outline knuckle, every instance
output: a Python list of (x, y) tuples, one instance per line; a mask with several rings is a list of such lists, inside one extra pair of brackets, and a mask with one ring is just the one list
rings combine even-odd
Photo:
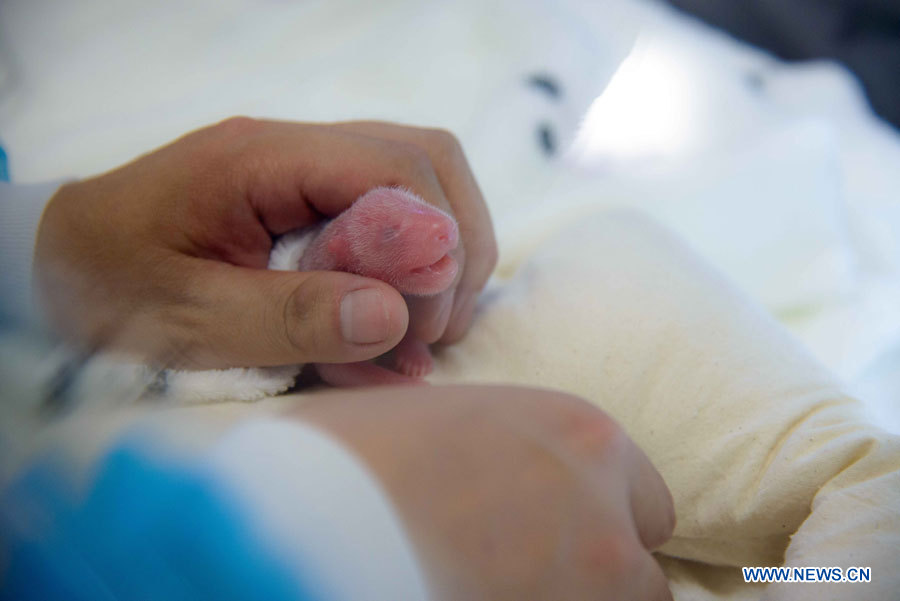
[(598, 409), (587, 406), (575, 410), (563, 426), (562, 437), (568, 447), (576, 456), (590, 459), (611, 456), (620, 456), (628, 448), (629, 440), (624, 432), (613, 419)]
[(460, 157), (463, 156), (462, 146), (454, 134), (448, 130), (440, 128), (432, 128), (426, 130), (425, 137), (428, 142), (429, 146), (442, 156), (446, 158)]
[(223, 139), (232, 144), (236, 138), (247, 137), (259, 130), (264, 125), (261, 121), (245, 116), (233, 116), (206, 126), (185, 135), (182, 139), (191, 141), (193, 147), (209, 147), (214, 149), (223, 147)]
[(265, 145), (251, 138), (234, 139), (230, 144), (212, 143), (197, 148), (192, 158), (196, 161), (192, 176), (194, 197), (215, 204), (222, 200), (215, 195), (210, 194), (211, 190), (226, 190), (231, 191), (244, 189), (246, 184), (266, 171), (270, 158), (270, 152)]
[(324, 342), (324, 331), (328, 324), (323, 323), (319, 316), (319, 308), (323, 303), (328, 301), (320, 286), (316, 284), (318, 276), (313, 274), (292, 287), (283, 297), (286, 299), (281, 311), (280, 322), (274, 331), (282, 332), (289, 347), (305, 360), (314, 359), (312, 352), (317, 349), (321, 349)]
[(189, 168), (192, 179), (202, 182), (205, 187), (210, 184), (210, 180), (214, 181), (219, 178), (221, 173), (230, 173), (236, 154), (235, 150), (236, 146), (231, 139), (227, 144), (222, 144), (221, 124), (217, 124), (200, 133), (205, 135), (199, 135), (191, 139), (192, 143), (185, 145), (184, 150), (185, 154), (184, 159)]
[(255, 133), (262, 127), (262, 121), (245, 116), (233, 116), (219, 122), (212, 127), (218, 133), (230, 137), (248, 135)]
[(207, 368), (215, 366), (208, 356), (214, 351), (208, 336), (204, 334), (207, 325), (197, 312), (192, 310), (189, 306), (166, 305), (160, 308), (150, 309), (136, 315), (136, 319), (151, 327), (139, 329), (147, 332), (146, 349), (152, 362), (166, 367), (185, 368)]
[(221, 152), (220, 145), (210, 143), (210, 138), (200, 135), (184, 139), (191, 142), (183, 145), (184, 156), (183, 161), (189, 168), (189, 172), (193, 178), (197, 178), (197, 174), (203, 173), (213, 164), (221, 160)]
[(434, 161), (447, 171), (456, 174), (472, 174), (462, 146), (456, 136), (447, 130), (437, 129), (428, 134), (429, 145)]
[(155, 263), (148, 270), (148, 279), (158, 284), (144, 290), (141, 295), (145, 300), (133, 313), (138, 331), (143, 332), (150, 351), (159, 363), (197, 369), (218, 367), (222, 329), (211, 316), (215, 314), (215, 307), (183, 269), (181, 262), (171, 257), (155, 257)]

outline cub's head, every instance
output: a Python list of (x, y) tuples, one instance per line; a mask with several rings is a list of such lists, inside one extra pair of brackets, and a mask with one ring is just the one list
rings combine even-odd
[(451, 285), (458, 271), (458, 263), (449, 253), (458, 246), (459, 237), (458, 226), (451, 216), (426, 202), (414, 194), (403, 189), (382, 187), (371, 190), (359, 198), (342, 216), (344, 223), (340, 236), (346, 263), (353, 272), (388, 282), (404, 294), (419, 295), (437, 294)]

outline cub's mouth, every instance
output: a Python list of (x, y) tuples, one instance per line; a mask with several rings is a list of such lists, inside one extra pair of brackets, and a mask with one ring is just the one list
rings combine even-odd
[(394, 274), (394, 285), (402, 294), (417, 295), (432, 295), (440, 293), (451, 285), (459, 272), (459, 264), (452, 254), (459, 244), (459, 233), (455, 222), (450, 217), (438, 220), (432, 220), (409, 234), (404, 251), (397, 254), (395, 262), (389, 268)]
[(459, 270), (459, 263), (448, 253), (444, 253), (440, 258), (426, 265), (408, 270), (405, 276), (401, 277), (397, 287), (401, 293), (415, 295), (432, 295), (440, 293), (452, 284)]
[(442, 256), (441, 258), (434, 262), (425, 266), (416, 268), (410, 270), (411, 274), (437, 277), (449, 270), (453, 270), (455, 276), (455, 272), (458, 268), (458, 265), (454, 259), (447, 253)]

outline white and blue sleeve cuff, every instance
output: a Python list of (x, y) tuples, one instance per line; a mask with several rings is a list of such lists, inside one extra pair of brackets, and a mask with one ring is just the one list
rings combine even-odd
[(322, 598), (346, 601), (365, 599), (369, 601), (424, 600), (429, 598), (425, 581), (410, 542), (389, 500), (373, 478), (353, 455), (325, 433), (296, 421), (269, 419), (258, 419), (240, 425), (218, 441), (205, 462), (246, 507), (252, 508), (259, 533), (280, 547), (287, 562), (296, 561), (297, 569), (315, 574)]
[(28, 185), (14, 185), (7, 182), (0, 182), (0, 272), (2, 279), (3, 288), (0, 292), (0, 313), (13, 317), (30, 319), (36, 316), (33, 305), (31, 282), (32, 261), (38, 226), (44, 209), (47, 203), (63, 182), (56, 182)]

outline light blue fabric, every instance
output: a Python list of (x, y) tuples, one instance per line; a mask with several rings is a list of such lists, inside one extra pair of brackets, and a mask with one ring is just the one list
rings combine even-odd
[(23, 601), (92, 601), (133, 599), (177, 601), (207, 600), (238, 601), (263, 599), (278, 601), (312, 601), (296, 574), (291, 574), (248, 529), (245, 516), (206, 473), (192, 467), (160, 461), (149, 452), (150, 447), (131, 439), (119, 445), (102, 461), (85, 495), (79, 497), (57, 458), (49, 457), (34, 464), (0, 496), (0, 536), (6, 573), (0, 574), (0, 599)]
[(7, 155), (5, 151), (1, 145), (0, 147), (0, 181), (10, 181)]

